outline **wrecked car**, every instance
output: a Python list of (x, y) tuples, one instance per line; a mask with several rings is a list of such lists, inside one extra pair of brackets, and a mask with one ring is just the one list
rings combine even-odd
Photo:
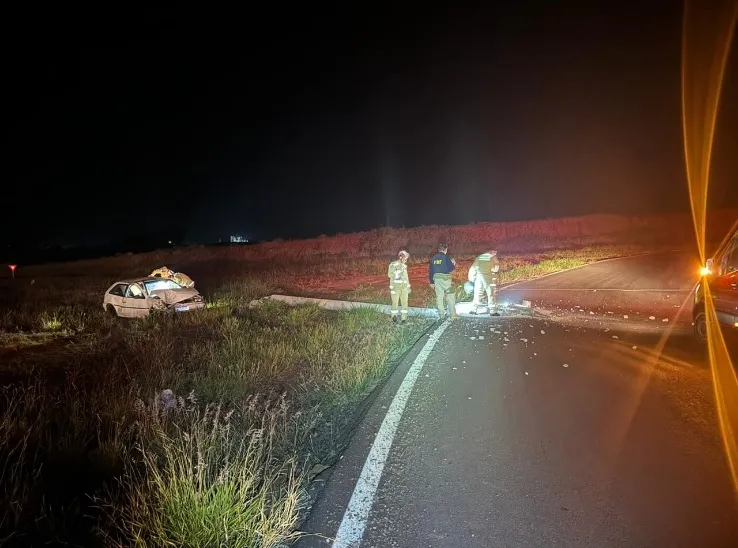
[(206, 306), (203, 296), (196, 289), (183, 287), (171, 280), (165, 278), (145, 277), (136, 279), (118, 281), (110, 286), (105, 293), (103, 301), (103, 306), (107, 313), (117, 317), (138, 318), (144, 317), (153, 311), (166, 311), (179, 312), (200, 309)]

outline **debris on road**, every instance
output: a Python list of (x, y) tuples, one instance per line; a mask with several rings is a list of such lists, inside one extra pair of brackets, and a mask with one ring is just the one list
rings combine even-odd
[(565, 363), (563, 365), (564, 368), (568, 368), (569, 366), (569, 364)]

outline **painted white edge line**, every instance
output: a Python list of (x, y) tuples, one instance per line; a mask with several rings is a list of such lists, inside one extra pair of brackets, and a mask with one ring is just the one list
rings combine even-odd
[(607, 262), (637, 258), (646, 256), (661, 255), (675, 253), (681, 253), (686, 252), (686, 250), (680, 249), (672, 249), (674, 250), (641, 253), (619, 257), (614, 257), (598, 260), (585, 264), (550, 273), (537, 277), (525, 280), (518, 281), (503, 285), (499, 287), (499, 292), (501, 292), (516, 286), (528, 283), (536, 282), (542, 279), (580, 269), (590, 266)]
[(386, 461), (396, 432), (411, 392), (423, 366), (430, 353), (450, 323), (445, 321), (433, 332), (413, 362), (395, 395), (372, 445), (336, 535), (332, 548), (358, 548), (362, 540)]

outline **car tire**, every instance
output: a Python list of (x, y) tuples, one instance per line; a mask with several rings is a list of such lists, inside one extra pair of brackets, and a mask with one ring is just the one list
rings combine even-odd
[(106, 313), (111, 317), (115, 319), (117, 319), (119, 316), (114, 306), (108, 304), (106, 308)]
[(707, 341), (707, 324), (706, 315), (704, 307), (700, 307), (696, 312), (694, 316), (694, 334), (696, 339), (701, 343), (705, 344)]

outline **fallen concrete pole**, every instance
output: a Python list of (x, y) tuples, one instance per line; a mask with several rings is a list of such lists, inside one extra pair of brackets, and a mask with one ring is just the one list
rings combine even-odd
[[(289, 296), (275, 294), (251, 302), (249, 307), (254, 307), (267, 300), (278, 301), (293, 306), (312, 304), (328, 310), (349, 310), (359, 308), (368, 308), (384, 314), (391, 314), (391, 305), (314, 298)], [(531, 310), (531, 304), (527, 300), (520, 303), (500, 303), (500, 311), (508, 315), (521, 310)], [(409, 307), (408, 316), (415, 316), (438, 319), (439, 315), (436, 308)], [(473, 305), (469, 302), (456, 303), (456, 313), (462, 317), (478, 317), (470, 313)]]
[[(293, 306), (311, 304), (316, 305), (328, 310), (349, 310), (359, 308), (365, 308), (372, 309), (378, 312), (388, 314), (392, 313), (390, 305), (325, 299), (279, 295), (274, 294), (251, 302), (250, 307), (255, 306), (266, 300), (278, 301)], [(408, 316), (418, 316), (437, 319), (438, 315), (437, 311), (431, 308), (409, 307), (408, 312)]]

